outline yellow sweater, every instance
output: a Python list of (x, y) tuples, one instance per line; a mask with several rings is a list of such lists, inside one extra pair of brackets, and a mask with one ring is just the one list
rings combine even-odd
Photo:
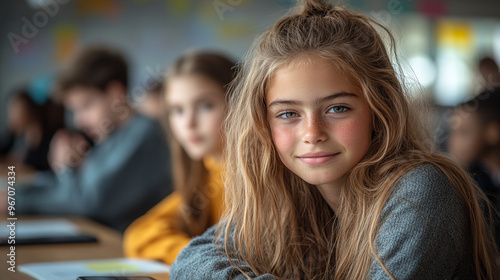
[[(145, 214), (130, 225), (124, 233), (124, 252), (127, 257), (133, 257), (153, 259), (161, 261), (168, 264), (172, 264), (175, 260), (179, 252), (189, 243), (191, 239), (182, 229), (178, 228), (177, 221), (182, 200), (180, 193), (174, 192)], [(223, 210), (223, 206), (224, 192), (221, 175), (221, 167), (212, 159), (209, 158), (204, 160), (204, 164), (208, 171), (208, 184), (211, 188), (207, 197), (209, 201), (208, 205), (210, 216), (210, 225), (216, 224), (219, 220)]]

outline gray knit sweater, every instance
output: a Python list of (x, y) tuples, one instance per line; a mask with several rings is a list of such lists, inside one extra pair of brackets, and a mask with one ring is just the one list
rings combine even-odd
[[(451, 183), (438, 168), (430, 164), (424, 164), (408, 172), (395, 187), (391, 196), (385, 204), (380, 217), (381, 225), (375, 244), (378, 255), (387, 268), (396, 279), (475, 279), (475, 273), (472, 255), (471, 236), (468, 213), (463, 199)], [(218, 251), (217, 246), (214, 242), (215, 226), (204, 234), (192, 240), (190, 244), (182, 250), (171, 269), (171, 279), (247, 279), (235, 267), (231, 265), (225, 254)], [(390, 279), (379, 263), (374, 259), (367, 279)], [(247, 265), (234, 261), (250, 275), (254, 276)], [(272, 275), (264, 274), (254, 279), (276, 279)]]

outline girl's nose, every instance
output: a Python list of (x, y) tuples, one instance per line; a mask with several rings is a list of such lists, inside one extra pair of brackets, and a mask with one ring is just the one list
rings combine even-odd
[(304, 122), (303, 139), (304, 143), (311, 144), (317, 144), (326, 141), (328, 136), (326, 132), (324, 121), (321, 117), (315, 116), (311, 116)]
[(187, 127), (190, 128), (195, 128), (197, 124), (197, 115), (195, 110), (188, 110), (186, 118), (187, 118), (186, 123)]

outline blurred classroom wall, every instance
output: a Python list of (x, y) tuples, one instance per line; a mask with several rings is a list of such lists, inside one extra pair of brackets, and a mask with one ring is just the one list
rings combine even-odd
[[(33, 95), (43, 101), (43, 95), (50, 87), (61, 65), (80, 48), (95, 44), (112, 46), (126, 54), (130, 62), (131, 94), (137, 95), (147, 88), (153, 78), (160, 78), (165, 68), (179, 55), (189, 49), (209, 48), (225, 52), (236, 59), (240, 59), (250, 46), (254, 38), (277, 19), (285, 14), (289, 7), (295, 5), (293, 0), (11, 0), (3, 2), (0, 11), (0, 32), (3, 36), (0, 45), (0, 129), (0, 137), (6, 133), (5, 112), (8, 95), (17, 87), (28, 84)], [(343, 0), (346, 4), (359, 10), (389, 26), (396, 34), (404, 63), (411, 66), (414, 74), (433, 100), (439, 105), (450, 106), (467, 99), (481, 88), (477, 66), (478, 60), (485, 56), (491, 56), (500, 62), (500, 0)]]

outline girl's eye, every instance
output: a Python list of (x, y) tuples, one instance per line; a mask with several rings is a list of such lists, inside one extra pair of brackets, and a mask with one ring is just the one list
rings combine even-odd
[(276, 117), (284, 119), (289, 119), (297, 117), (298, 115), (297, 113), (289, 111), (287, 111), (285, 112), (281, 113)]
[(181, 115), (183, 113), (183, 109), (179, 107), (176, 107), (172, 108), (170, 112), (171, 112), (171, 114), (177, 115)]
[(200, 108), (204, 110), (209, 110), (213, 109), (214, 105), (211, 103), (202, 103), (201, 105), (200, 103)]
[(335, 106), (331, 107), (328, 111), (328, 113), (332, 113), (337, 114), (344, 113), (349, 110), (349, 108), (344, 106), (336, 105), (338, 106)]

